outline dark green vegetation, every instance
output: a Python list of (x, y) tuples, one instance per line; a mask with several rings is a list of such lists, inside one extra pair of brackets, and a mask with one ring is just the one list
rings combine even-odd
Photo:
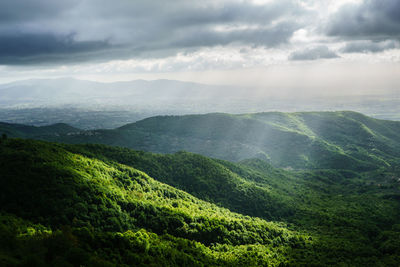
[(38, 139), (43, 138), (50, 138), (51, 136), (56, 137), (61, 135), (65, 135), (71, 132), (76, 132), (80, 130), (63, 123), (53, 124), (53, 125), (37, 127), (19, 124), (14, 124), (4, 123), (0, 122), (0, 133), (8, 135), (9, 137), (30, 138)]
[[(177, 116), (162, 116), (150, 118), (112, 130), (81, 131), (72, 129), (68, 132), (63, 132), (56, 129), (52, 132), (40, 136), (22, 131), (16, 131), (13, 136), (39, 138), (51, 141), (58, 141), (70, 143), (99, 143), (161, 153), (173, 153), (182, 150), (231, 161), (237, 161), (256, 157), (267, 161), (277, 167), (288, 167), (296, 169), (323, 169), (328, 168), (361, 171), (373, 170), (378, 166), (389, 166), (397, 163), (400, 156), (400, 122), (389, 121), (374, 119), (355, 112), (318, 112), (288, 113), (270, 112), (241, 115), (217, 114)], [(0, 132), (4, 126), (0, 126)]]
[[(3, 124), (0, 129), (10, 137), (18, 136), (78, 143), (82, 142), (148, 146), (148, 150), (168, 152), (184, 148), (200, 148), (206, 143), (204, 154), (220, 153), (216, 157), (240, 161), (235, 163), (184, 152), (163, 155), (95, 144), (71, 145), (5, 138), (0, 140), (1, 236), (0, 265), (108, 265), (117, 264), (158, 266), (163, 265), (287, 265), (398, 266), (400, 259), (400, 169), (399, 165), (400, 123), (372, 119), (351, 111), (331, 113), (269, 113), (246, 115), (215, 114), (177, 117), (155, 117), (114, 130), (80, 131), (64, 125), (34, 128)], [(235, 150), (235, 144), (251, 150)], [(297, 168), (295, 170), (276, 168), (281, 166)]]
[[(185, 150), (213, 157), (234, 161), (257, 157), (268, 160), (275, 166), (298, 168), (327, 168), (365, 170), (372, 169), (377, 165), (384, 165), (400, 157), (400, 123), (373, 119), (354, 112), (325, 112), (321, 113), (263, 113), (244, 115), (215, 114), (174, 117), (157, 117), (146, 119), (136, 123), (119, 128), (116, 132), (121, 135), (122, 139), (117, 138), (114, 145), (126, 146), (142, 150), (147, 147), (154, 152), (174, 152), (180, 150)], [(138, 141), (143, 137), (143, 147)], [(105, 132), (104, 137), (109, 133)]]

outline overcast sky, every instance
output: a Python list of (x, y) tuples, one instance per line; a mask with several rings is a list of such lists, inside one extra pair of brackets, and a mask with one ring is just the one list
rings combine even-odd
[(1, 0), (0, 5), (0, 82), (31, 78), (73, 77), (101, 81), (168, 78), (214, 84), (229, 84), (262, 87), (265, 91), (280, 90), (289, 92), (358, 93), (400, 92), (400, 0), (390, 0), (204, 0), (200, 1), (180, 0), (62, 0)]

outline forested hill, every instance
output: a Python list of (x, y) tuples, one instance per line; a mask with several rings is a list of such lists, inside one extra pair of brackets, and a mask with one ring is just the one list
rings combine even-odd
[(64, 123), (59, 123), (47, 126), (43, 126), (39, 127), (19, 124), (16, 124), (0, 122), (0, 134), (4, 134), (10, 137), (29, 138), (48, 138), (51, 136), (56, 136), (65, 135), (72, 132), (79, 132), (80, 130)]
[(250, 266), (275, 265), (306, 261), (319, 263), (315, 256), (304, 259), (304, 254), (307, 249), (314, 250), (312, 236), (287, 230), (283, 225), (241, 215), (196, 198), (187, 193), (156, 181), (141, 171), (110, 161), (106, 162), (67, 151), (59, 145), (35, 141), (1, 140), (0, 147), (0, 186), (1, 190), (0, 205), (0, 266), (169, 266), (224, 266), (245, 264)]
[(198, 155), (182, 152), (171, 155), (162, 155), (97, 145), (70, 145), (7, 138), (0, 141), (0, 262), (2, 266), (74, 266), (78, 265), (95, 266), (136, 265), (149, 266), (183, 265), (206, 266), (286, 266), (306, 265), (311, 266), (337, 265), (360, 266), (372, 265), (397, 266), (400, 259), (400, 228), (398, 224), (400, 217), (398, 170), (381, 169), (363, 173), (340, 170), (323, 170), (296, 172), (276, 169), (264, 161), (255, 159), (245, 161), (240, 164), (211, 159)]
[[(129, 136), (143, 136), (143, 146), (135, 148), (142, 149), (149, 147), (151, 151), (162, 152), (173, 152), (177, 150), (185, 150), (213, 157), (234, 161), (256, 157), (267, 160), (278, 167), (309, 168), (368, 169), (377, 164), (386, 165), (400, 156), (400, 122), (384, 121), (371, 118), (352, 112), (308, 112), (304, 113), (263, 113), (240, 115), (216, 114), (181, 116), (169, 116), (149, 118), (127, 126), (122, 127), (117, 131), (129, 142)], [(142, 144), (133, 142), (127, 146), (135, 147)]]
[[(177, 116), (161, 116), (148, 118), (113, 130), (101, 130), (87, 131), (71, 130), (67, 132), (62, 132), (43, 134), (32, 134), (21, 131), (13, 135), (17, 137), (28, 137), (68, 143), (98, 143), (124, 147), (147, 151), (165, 153), (172, 153), (182, 150), (196, 153), (215, 158), (236, 161), (253, 158), (259, 158), (272, 164), (277, 167), (288, 167), (296, 169), (323, 169), (327, 168), (365, 171), (374, 169), (378, 166), (389, 166), (398, 164), (400, 156), (400, 122), (380, 120), (371, 118), (358, 113), (342, 111), (344, 112), (313, 112), (285, 113), (275, 112), (235, 115), (217, 113), (213, 114)], [(0, 124), (0, 133), (5, 131)]]

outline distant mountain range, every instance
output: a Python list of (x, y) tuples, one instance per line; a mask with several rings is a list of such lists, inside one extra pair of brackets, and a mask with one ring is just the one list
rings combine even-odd
[[(96, 115), (89, 114), (83, 115), (82, 122), (76, 122), (74, 126), (82, 125), (104, 125), (108, 128), (126, 123), (126, 117), (122, 115), (115, 117), (116, 121), (111, 122), (106, 118), (88, 123), (89, 118), (93, 120), (100, 111), (125, 111), (132, 114), (133, 119), (157, 115), (171, 115), (194, 114), (216, 112), (234, 113), (238, 114), (271, 111), (282, 111), (286, 112), (303, 111), (316, 111), (354, 110), (378, 118), (400, 120), (400, 95), (370, 95), (328, 96), (285, 94), (281, 94), (277, 91), (266, 90), (262, 88), (247, 88), (231, 86), (220, 86), (170, 80), (155, 80), (151, 81), (139, 80), (120, 82), (105, 83), (65, 78), (57, 79), (38, 79), (18, 81), (6, 84), (0, 84), (0, 120), (5, 120), (10, 112), (3, 114), (2, 110), (7, 109), (12, 111), (11, 116), (18, 117), (21, 109), (40, 108), (78, 108), (85, 112), (90, 111), (95, 111)], [(45, 111), (39, 115), (32, 114), (28, 118), (34, 122), (44, 120), (48, 123), (54, 123), (59, 121), (43, 115), (51, 111)]]
[(143, 106), (152, 104), (153, 105), (163, 102), (172, 104), (177, 102), (182, 103), (186, 101), (200, 101), (229, 95), (229, 91), (238, 90), (231, 87), (215, 86), (188, 82), (184, 82), (169, 80), (156, 80), (152, 81), (138, 80), (123, 82), (104, 83), (66, 78), (58, 79), (36, 79), (19, 81), (0, 85), (0, 105), (5, 107), (14, 105), (53, 106), (66, 104), (87, 105), (139, 105)]

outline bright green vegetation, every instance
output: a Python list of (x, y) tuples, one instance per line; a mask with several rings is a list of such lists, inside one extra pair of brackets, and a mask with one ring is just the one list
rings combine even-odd
[[(138, 265), (250, 265), (314, 265), (345, 264), (354, 265), (379, 264), (396, 266), (399, 260), (399, 195), (398, 185), (390, 179), (396, 170), (377, 171), (360, 175), (347, 171), (290, 172), (277, 169), (260, 160), (248, 160), (239, 164), (216, 160), (184, 152), (171, 155), (160, 155), (98, 145), (62, 145), (30, 140), (7, 139), (0, 143), (0, 186), (2, 190), (0, 201), (1, 211), (0, 227), (1, 238), (0, 261), (3, 265), (67, 265), (111, 266), (115, 264)], [(150, 169), (155, 178), (191, 192), (199, 198), (153, 179), (146, 174)], [(232, 212), (223, 207), (258, 217), (251, 217)], [(377, 187), (368, 175), (376, 177), (381, 186)], [(284, 223), (266, 222), (269, 217)]]
[[(40, 141), (0, 138), (0, 265), (100, 266), (129, 265), (260, 266), (298, 265), (315, 266), (333, 265), (346, 266), (399, 266), (400, 255), (400, 123), (373, 119), (355, 112), (311, 112), (307, 113), (265, 113), (241, 115), (216, 114), (154, 117), (113, 130), (81, 131), (64, 124), (42, 127), (0, 124), (0, 132), (12, 137), (43, 139), (68, 143), (90, 143), (86, 144), (59, 144)], [(170, 154), (155, 154), (122, 147), (131, 147)], [(95, 143), (121, 146), (112, 147)], [(207, 156), (190, 153), (196, 152)]]
[(2, 211), (1, 224), (2, 243), (0, 257), (3, 265), (45, 263), (52, 265), (68, 262), (72, 264), (83, 263), (96, 266), (98, 262), (122, 264), (151, 264), (156, 266), (160, 264), (185, 265), (239, 265), (241, 262), (252, 265), (305, 261), (303, 254), (307, 247), (312, 247), (311, 236), (287, 230), (283, 225), (241, 215), (200, 200), (186, 193), (154, 180), (141, 171), (116, 163), (108, 163), (69, 152), (58, 145), (34, 141), (24, 141), (11, 139), (2, 142), (0, 149), (0, 186), (2, 190), (0, 204)]
[(77, 146), (67, 146), (68, 150), (91, 157), (100, 157), (104, 160), (116, 161), (144, 171), (158, 180), (186, 191), (200, 198), (243, 214), (260, 217), (268, 220), (281, 221), (289, 224), (292, 229), (305, 231), (318, 236), (329, 255), (336, 260), (337, 255), (360, 258), (370, 255), (383, 259), (380, 249), (382, 233), (396, 227), (400, 219), (400, 189), (398, 180), (400, 172), (395, 169), (381, 169), (371, 172), (358, 173), (346, 170), (289, 171), (274, 168), (264, 161), (257, 159), (247, 160), (238, 164), (219, 160), (215, 160), (191, 153), (181, 152), (170, 155), (165, 155), (134, 151), (122, 148), (113, 148), (100, 145), (81, 145)]

